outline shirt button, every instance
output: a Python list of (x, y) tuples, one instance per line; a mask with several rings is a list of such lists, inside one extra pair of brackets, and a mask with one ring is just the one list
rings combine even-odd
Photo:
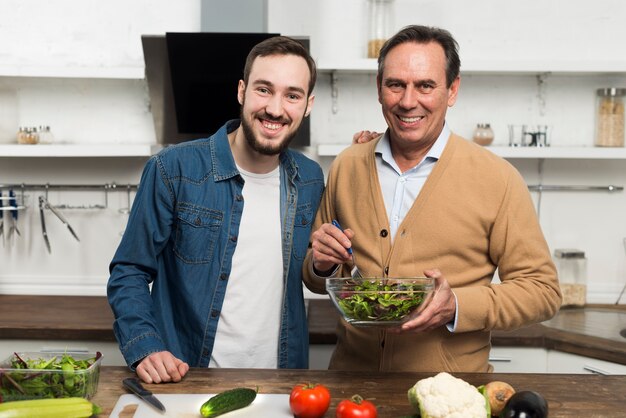
[(236, 195), (236, 199), (237, 201), (241, 201), (243, 200), (243, 196), (241, 195)]
[(209, 355), (209, 351), (208, 349), (204, 349), (202, 353), (203, 357), (207, 357)]
[(226, 280), (228, 277), (229, 276), (225, 273), (223, 273), (220, 275), (220, 279), (222, 280)]
[(237, 240), (237, 236), (231, 236), (230, 239), (232, 242), (236, 242)]
[(201, 217), (197, 217), (194, 222), (194, 223), (196, 226), (200, 226), (202, 223), (201, 219), (199, 218)]
[(219, 316), (219, 311), (215, 310), (212, 310), (211, 313), (211, 317), (214, 318), (218, 316)]
[(380, 232), (380, 236), (384, 238), (385, 237), (387, 237), (388, 233), (389, 232), (385, 229), (382, 229)]

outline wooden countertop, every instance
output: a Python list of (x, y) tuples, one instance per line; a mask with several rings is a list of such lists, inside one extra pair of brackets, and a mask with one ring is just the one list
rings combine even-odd
[[(44, 339), (116, 341), (112, 330), (113, 315), (105, 297), (93, 296), (46, 296), (0, 295), (0, 339)], [(532, 326), (510, 332), (493, 332), (492, 337), (492, 345), (499, 346), (542, 347), (618, 363), (626, 365), (626, 337), (623, 342), (571, 332), (536, 324)], [(311, 344), (334, 344), (336, 340), (335, 330), (338, 314), (327, 299), (313, 299), (308, 301), (308, 315), (310, 339)], [(593, 305), (594, 308), (610, 308), (607, 306)], [(624, 305), (618, 308), (624, 311)]]
[[(307, 370), (209, 369), (191, 369), (182, 382), (174, 384), (146, 385), (157, 397), (161, 394), (188, 394), (215, 393), (236, 387), (259, 387), (259, 393), (289, 394), (295, 384), (303, 382), (318, 382), (327, 386), (331, 394), (331, 405), (326, 417), (334, 416), (335, 408), (341, 400), (358, 394), (376, 404), (380, 418), (396, 418), (413, 414), (405, 392), (420, 379), (432, 376), (424, 373), (380, 373)], [(549, 414), (551, 418), (580, 417), (601, 417), (606, 418), (623, 417), (626, 403), (626, 379), (621, 376), (575, 375), (521, 374), (455, 374), (476, 387), (492, 380), (504, 380), (518, 390), (533, 390), (543, 395), (549, 403)], [(115, 405), (119, 396), (126, 393), (121, 384), (123, 378), (132, 376), (125, 367), (102, 367), (98, 390), (92, 401), (104, 409), (100, 417), (108, 417)]]

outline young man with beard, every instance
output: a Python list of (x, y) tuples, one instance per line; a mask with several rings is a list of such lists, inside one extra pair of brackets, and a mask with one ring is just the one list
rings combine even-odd
[(125, 234), (110, 266), (108, 298), (115, 316), (114, 329), (121, 351), (130, 367), (146, 383), (177, 382), (193, 367), (307, 368), (308, 364), (308, 336), (301, 278), (302, 264), (308, 245), (311, 225), (323, 191), (323, 174), (319, 165), (287, 147), (304, 119), (312, 110), (316, 70), (314, 61), (300, 43), (287, 37), (273, 37), (256, 45), (249, 53), (237, 94), (241, 107), (240, 120), (230, 120), (211, 137), (168, 147), (150, 159), (144, 170)]

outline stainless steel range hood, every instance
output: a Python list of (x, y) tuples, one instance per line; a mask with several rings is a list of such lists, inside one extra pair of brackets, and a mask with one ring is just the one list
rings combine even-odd
[[(164, 35), (142, 35), (142, 42), (151, 109), (158, 144), (172, 144), (212, 135), (227, 119), (239, 118), (239, 105), (237, 101), (237, 81), (243, 77), (243, 68), (247, 54), (253, 45), (268, 37), (277, 34), (255, 33), (198, 32), (200, 33), (168, 33)], [(306, 117), (298, 133), (291, 146), (310, 146), (310, 120)], [(308, 48), (309, 44), (308, 38), (297, 38)]]

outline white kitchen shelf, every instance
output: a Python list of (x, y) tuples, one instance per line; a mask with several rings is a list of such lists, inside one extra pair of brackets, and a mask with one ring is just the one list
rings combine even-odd
[(118, 144), (38, 144), (34, 145), (20, 144), (0, 144), (0, 157), (148, 157), (159, 151), (162, 147), (160, 145), (148, 144), (130, 144), (126, 145)]
[[(626, 159), (626, 148), (578, 147), (519, 147), (497, 146), (489, 146), (485, 148), (506, 159), (612, 159), (617, 160)], [(320, 156), (335, 156), (349, 146), (349, 144), (320, 144), (317, 148), (317, 154)]]
[(30, 77), (53, 78), (83, 78), (106, 79), (142, 79), (146, 76), (144, 67), (67, 67), (57, 66), (51, 67), (29, 66), (0, 66), (0, 77)]
[[(626, 61), (597, 61), (593, 60), (583, 61), (513, 61), (509, 60), (491, 61), (469, 61), (462, 61), (461, 68), (462, 74), (540, 74), (548, 73), (565, 74), (626, 74)], [(318, 64), (318, 72), (330, 72), (375, 73), (377, 69), (377, 59), (360, 59), (329, 61), (321, 60)]]

